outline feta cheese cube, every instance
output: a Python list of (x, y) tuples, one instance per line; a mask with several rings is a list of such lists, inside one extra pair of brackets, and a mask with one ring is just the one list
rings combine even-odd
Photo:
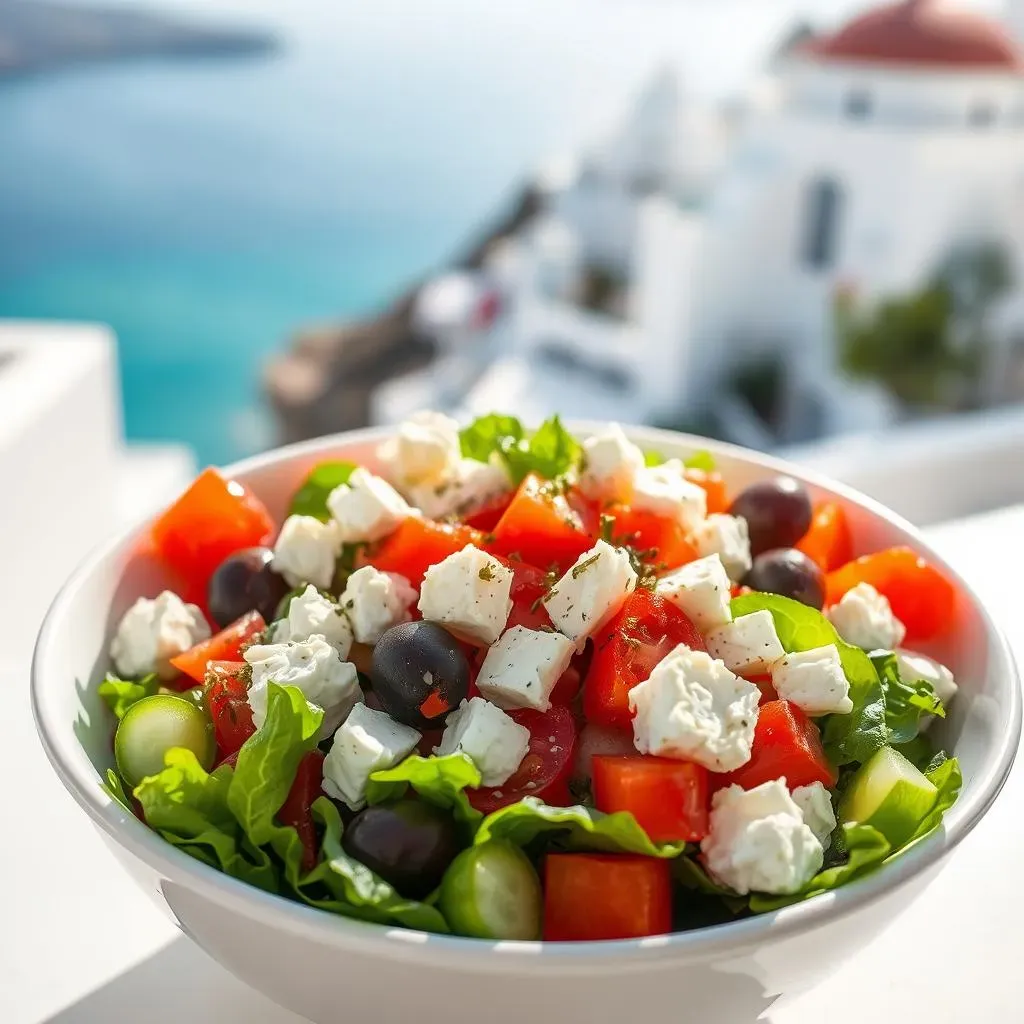
[(723, 661), (731, 671), (746, 675), (769, 674), (774, 663), (786, 654), (778, 636), (771, 613), (765, 609), (739, 617), (709, 632), (705, 638), (710, 653)]
[(695, 530), (707, 515), (707, 496), (704, 489), (684, 478), (684, 464), (676, 458), (654, 467), (643, 467), (636, 472), (633, 480), (631, 506), (636, 509), (649, 512), (679, 522), (688, 531)]
[(292, 515), (285, 520), (274, 547), (272, 566), (293, 588), (308, 583), (324, 590), (329, 588), (333, 579), (336, 562), (342, 543), (337, 527), (333, 522), (325, 523), (311, 516)]
[(335, 732), (332, 745), (323, 763), (323, 791), (329, 796), (344, 803), (352, 810), (359, 810), (365, 805), (367, 783), (372, 772), (392, 767), (401, 761), (413, 751), (422, 735), (413, 728), (396, 722), (383, 712), (374, 710), (359, 701), (352, 709), (345, 721)]
[(868, 651), (879, 650), (894, 650), (902, 641), (906, 632), (904, 625), (894, 615), (887, 599), (868, 583), (860, 583), (849, 590), (837, 603), (826, 610), (826, 615), (843, 639), (849, 643)]
[(512, 482), (507, 470), (499, 457), (494, 457), (491, 461), (483, 462), (471, 459), (461, 459), (454, 466), (449, 474), (433, 482), (418, 484), (406, 489), (406, 498), (428, 518), (443, 519), (452, 516), (465, 517), (489, 502), (512, 489)]
[(713, 660), (708, 654), (679, 645), (655, 667), (648, 679), (629, 691), (629, 706), (635, 713), (633, 725), (635, 747), (641, 753), (698, 762), (713, 771), (725, 772), (737, 769), (750, 759), (760, 697), (758, 686), (734, 675), (721, 661)]
[(853, 710), (853, 703), (849, 696), (849, 683), (845, 674), (836, 644), (787, 654), (778, 660), (771, 668), (772, 684), (779, 697), (794, 703), (810, 716), (818, 716), (832, 713), (847, 714)]
[(948, 705), (954, 698), (958, 690), (953, 674), (946, 666), (926, 656), (903, 649), (896, 650), (897, 667), (902, 681), (909, 683), (921, 680), (931, 684), (937, 697), (944, 705)]
[(712, 514), (694, 528), (689, 539), (702, 557), (717, 553), (720, 557), (730, 579), (738, 583), (750, 571), (752, 564), (748, 527), (745, 518), (724, 514)]
[(407, 503), (388, 482), (362, 468), (357, 468), (351, 475), (347, 484), (343, 484), (333, 490), (327, 498), (327, 506), (336, 523), (341, 543), (356, 543), (371, 542), (381, 539), (395, 530), (412, 512)]
[(713, 797), (708, 836), (700, 842), (703, 858), (708, 870), (719, 882), (742, 895), (755, 891), (770, 894), (789, 894), (797, 892), (820, 870), (823, 862), (823, 849), (786, 787), (784, 780), (773, 780), (748, 791), (734, 785), (718, 791)]
[(322, 594), (312, 585), (308, 585), (304, 592), (292, 598), (286, 617), (274, 623), (270, 636), (270, 643), (277, 644), (306, 640), (314, 634), (322, 635), (337, 651), (342, 661), (347, 657), (353, 642), (352, 628), (348, 619), (334, 602)]
[(794, 802), (800, 809), (804, 822), (812, 831), (825, 851), (830, 847), (831, 836), (837, 825), (837, 820), (830, 793), (821, 782), (814, 782), (808, 785), (795, 788), (791, 795)]
[(630, 501), (632, 497), (633, 481), (638, 472), (644, 468), (645, 462), (643, 452), (627, 438), (619, 424), (613, 423), (604, 431), (583, 441), (583, 453), (584, 467), (580, 477), (580, 489), (589, 497), (612, 501)]
[(461, 457), (458, 421), (438, 412), (421, 411), (399, 425), (395, 436), (378, 447), (378, 455), (388, 468), (390, 478), (400, 487), (443, 480), (448, 476)]
[(488, 651), (482, 664), (476, 682), (482, 695), (502, 709), (530, 708), (546, 712), (551, 706), (550, 695), (562, 674), (566, 671), (575, 649), (573, 641), (559, 633), (533, 630), (518, 625), (508, 629)]
[(491, 787), (503, 784), (515, 773), (524, 758), (530, 743), (530, 731), (517, 723), (501, 709), (480, 697), (474, 697), (470, 700), (463, 700), (458, 709), (450, 714), (439, 745), (433, 752), (442, 756), (460, 752), (468, 756), (480, 772), (483, 786)]
[(179, 673), (168, 663), (171, 659), (210, 637), (210, 627), (198, 606), (184, 603), (174, 592), (165, 590), (154, 599), (139, 598), (123, 616), (111, 644), (110, 653), (116, 669), (126, 679), (136, 679), (155, 672), (164, 678), (172, 678)]
[(355, 666), (341, 660), (337, 650), (321, 635), (314, 635), (303, 641), (251, 646), (242, 655), (252, 669), (252, 681), (247, 695), (256, 726), (260, 727), (265, 720), (267, 708), (267, 689), (270, 682), (297, 687), (302, 691), (308, 702), (322, 708), (326, 714), (320, 735), (330, 735), (349, 712), (361, 695)]
[(423, 580), (418, 606), (424, 620), (436, 622), (469, 641), (488, 646), (497, 640), (504, 628), (512, 607), (510, 592), (514, 573), (492, 556), (471, 544), (428, 569)]
[(411, 618), (409, 608), (417, 601), (417, 593), (407, 578), (398, 574), (382, 572), (370, 566), (363, 566), (350, 575), (339, 602), (350, 622), (356, 641), (362, 644), (376, 644), (382, 634), (388, 629)]
[(702, 633), (732, 621), (731, 604), (731, 586), (720, 556), (716, 553), (687, 564), (658, 580), (655, 592), (681, 610)]
[(555, 627), (582, 647), (585, 640), (599, 629), (620, 610), (630, 592), (635, 589), (638, 577), (630, 562), (626, 551), (616, 548), (602, 540), (598, 540), (594, 547), (580, 556), (543, 599), (544, 604)]

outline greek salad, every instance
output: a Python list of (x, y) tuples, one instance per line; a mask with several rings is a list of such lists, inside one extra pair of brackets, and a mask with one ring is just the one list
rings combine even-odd
[(280, 525), (248, 488), (210, 468), (148, 530), (146, 542), (176, 585), (136, 601), (119, 622), (110, 647), (111, 671), (98, 689), (117, 720), (107, 788), (126, 808), (186, 854), (262, 889), (348, 918), (493, 940), (581, 941), (632, 938), (714, 925), (805, 900), (874, 871), (936, 828), (961, 788), (959, 764), (933, 744), (929, 729), (958, 693), (952, 673), (927, 652), (956, 626), (958, 593), (941, 571), (905, 547), (860, 554), (840, 501), (816, 502), (790, 477), (766, 478), (734, 494), (706, 451), (682, 461), (638, 448), (616, 424), (579, 441), (554, 417), (530, 433), (514, 417), (491, 414), (463, 428), (444, 415), (423, 412), (400, 426), (365, 466), (326, 460), (307, 473)]

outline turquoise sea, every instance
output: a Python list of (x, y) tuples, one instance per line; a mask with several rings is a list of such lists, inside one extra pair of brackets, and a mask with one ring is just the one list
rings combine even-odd
[[(104, 321), (118, 334), (128, 437), (184, 440), (206, 461), (224, 461), (273, 443), (272, 425), (260, 399), (261, 363), (301, 326), (370, 310), (461, 246), (539, 159), (583, 141), (622, 110), (627, 98), (663, 60), (678, 64), (695, 93), (720, 96), (738, 89), (802, 5), (830, 12), (857, 4), (776, 0), (373, 0), (223, 0), (213, 5), (220, 20), (257, 22), (280, 30), (284, 49), (272, 58), (137, 62), (72, 69), (0, 84), (0, 316)], [(162, 5), (196, 17), (210, 17), (210, 3), (170, 0)]]

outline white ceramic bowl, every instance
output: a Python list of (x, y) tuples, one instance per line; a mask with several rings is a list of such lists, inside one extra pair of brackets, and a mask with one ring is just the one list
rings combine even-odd
[[(640, 940), (584, 944), (496, 943), (391, 929), (345, 920), (275, 897), (219, 873), (175, 849), (126, 812), (101, 789), (101, 775), (112, 762), (109, 718), (94, 691), (105, 670), (111, 629), (136, 596), (155, 593), (163, 583), (160, 568), (134, 554), (136, 534), (100, 550), (73, 574), (49, 612), (37, 644), (32, 681), (33, 707), (43, 744), (56, 771), (131, 875), (193, 939), (226, 968), (282, 1005), (317, 1022), (422, 1020), (469, 1021), (620, 1021), (641, 1010), (645, 1018), (689, 1020), (751, 1022), (781, 993), (807, 988), (862, 945), (926, 888), (948, 855), (985, 814), (1008, 775), (1020, 739), (1021, 703), (1018, 679), (1008, 647), (990, 618), (961, 579), (960, 628), (931, 651), (952, 666), (962, 689), (948, 719), (935, 726), (935, 735), (962, 763), (966, 785), (938, 832), (890, 865), (856, 883), (785, 910), (710, 929)], [(864, 497), (756, 453), (667, 432), (634, 428), (633, 439), (670, 457), (709, 447), (734, 491), (761, 477), (784, 471), (802, 479), (816, 496), (837, 495), (847, 504), (858, 553), (904, 542), (943, 565), (913, 527)], [(370, 465), (383, 431), (361, 431), (282, 449), (229, 467), (228, 473), (250, 485), (280, 521), (295, 487), (308, 468), (326, 457), (344, 457)]]

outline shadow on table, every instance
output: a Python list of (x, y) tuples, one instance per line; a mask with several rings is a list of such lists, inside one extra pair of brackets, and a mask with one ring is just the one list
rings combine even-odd
[(231, 1021), (244, 1021), (248, 1024), (309, 1024), (301, 1018), (277, 1006), (229, 974), (186, 938), (178, 937), (151, 957), (49, 1018), (49, 1024), (181, 1024), (219, 1024)]

